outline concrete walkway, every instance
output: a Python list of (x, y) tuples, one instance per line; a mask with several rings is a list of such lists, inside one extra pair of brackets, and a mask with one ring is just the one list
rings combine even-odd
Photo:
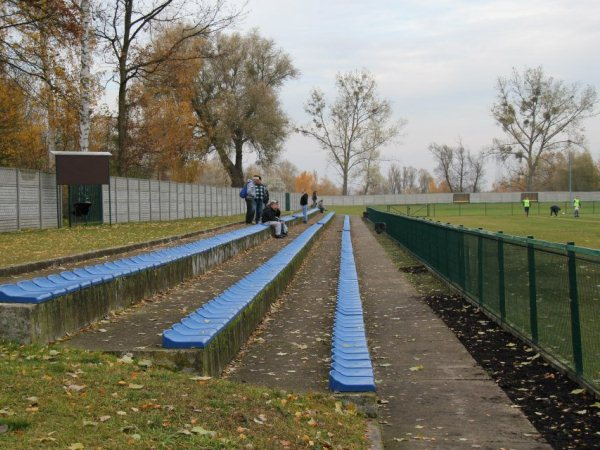
[(385, 449), (462, 449), (471, 448), (494, 449), (549, 449), (533, 427), (496, 384), (475, 362), (454, 335), (426, 304), (419, 299), (418, 294), (398, 270), (362, 220), (358, 218), (352, 218), (353, 243), (359, 274), (369, 344), (374, 362), (378, 393), (381, 402), (380, 419)]

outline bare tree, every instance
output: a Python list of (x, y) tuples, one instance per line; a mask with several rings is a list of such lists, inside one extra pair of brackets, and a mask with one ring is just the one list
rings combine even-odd
[(429, 145), (429, 150), (432, 154), (437, 164), (435, 171), (436, 174), (445, 181), (451, 192), (454, 192), (454, 188), (455, 184), (453, 178), (454, 148), (451, 147), (445, 144), (440, 145), (440, 144), (433, 143)]
[[(96, 35), (104, 45), (104, 49), (109, 62), (115, 66), (114, 78), (118, 85), (118, 107), (117, 128), (118, 132), (117, 153), (115, 163), (117, 173), (126, 174), (130, 164), (128, 152), (128, 88), (132, 80), (145, 77), (157, 71), (162, 65), (176, 57), (179, 49), (187, 39), (201, 37), (208, 37), (230, 25), (238, 17), (239, 13), (227, 11), (222, 0), (215, 0), (214, 4), (205, 3), (200, 0), (159, 0), (151, 2), (140, 0), (114, 0), (98, 8)], [(180, 29), (180, 36), (163, 49), (161, 54), (147, 51), (154, 35), (166, 25), (185, 24)], [(200, 53), (193, 58), (203, 58)]]
[(243, 162), (244, 151), (255, 152), (261, 164), (268, 164), (276, 160), (289, 130), (287, 117), (279, 106), (278, 91), (285, 81), (298, 76), (298, 71), (293, 65), (289, 56), (276, 46), (273, 41), (261, 37), (256, 30), (244, 36), (236, 33), (229, 36), (220, 34), (212, 44), (214, 54), (219, 56), (206, 61), (198, 77), (193, 104), (209, 152), (216, 152), (231, 180), (232, 186), (240, 187), (244, 185)]
[(363, 184), (362, 195), (369, 195), (371, 189), (380, 181), (382, 177), (380, 171), (379, 163), (378, 162), (380, 158), (380, 153), (375, 146), (371, 150), (366, 157), (365, 161), (363, 162), (361, 170), (363, 178)]
[(370, 73), (365, 70), (336, 75), (337, 99), (328, 109), (323, 92), (317, 89), (313, 90), (304, 110), (311, 116), (311, 123), (296, 130), (302, 134), (314, 138), (328, 154), (336, 169), (342, 178), (342, 195), (348, 195), (349, 178), (353, 171), (368, 161), (375, 151), (396, 137), (404, 123), (400, 121), (387, 125), (393, 115), (389, 101), (379, 98), (376, 91), (376, 82)]
[(483, 152), (477, 155), (473, 155), (470, 151), (465, 148), (461, 140), (459, 140), (458, 144), (454, 147), (445, 144), (441, 144), (432, 143), (429, 148), (437, 163), (435, 171), (438, 175), (447, 185), (451, 192), (477, 192), (484, 173), (484, 159), (485, 155)]
[(402, 193), (410, 193), (414, 192), (415, 188), (417, 173), (417, 169), (411, 166), (402, 166)]
[(427, 170), (423, 169), (419, 169), (418, 174), (418, 185), (419, 193), (425, 193), (429, 192), (429, 187), (432, 181), (434, 181), (432, 176), (431, 175)]
[(482, 181), (484, 173), (485, 152), (481, 152), (476, 155), (468, 154), (469, 177), (470, 187), (471, 192), (475, 193), (480, 191), (480, 184)]
[(402, 173), (400, 167), (394, 163), (389, 166), (388, 172), (387, 183), (388, 191), (392, 194), (398, 194), (402, 193)]
[(575, 84), (568, 86), (561, 81), (545, 75), (541, 67), (527, 69), (521, 74), (514, 69), (511, 78), (499, 78), (497, 83), (498, 97), (491, 110), (494, 117), (506, 135), (506, 139), (494, 139), (494, 152), (503, 160), (513, 157), (525, 166), (526, 183), (528, 191), (533, 189), (536, 174), (546, 152), (563, 151), (571, 144), (583, 145), (583, 120), (592, 116), (597, 100), (596, 90), (590, 86), (581, 89)]

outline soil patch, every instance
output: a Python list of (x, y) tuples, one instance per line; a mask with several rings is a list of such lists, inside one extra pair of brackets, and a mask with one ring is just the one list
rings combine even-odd
[(418, 274), (427, 272), (427, 268), (425, 266), (421, 265), (414, 265), (416, 266), (400, 267), (399, 269), (401, 272), (413, 274)]
[(535, 350), (526, 345), (492, 321), (477, 307), (458, 295), (435, 294), (425, 297), (425, 301), (455, 334), (479, 365), (484, 368), (514, 403), (515, 407), (520, 408), (543, 437), (556, 449), (600, 449), (600, 402), (592, 395), (581, 389), (579, 385), (544, 361)]

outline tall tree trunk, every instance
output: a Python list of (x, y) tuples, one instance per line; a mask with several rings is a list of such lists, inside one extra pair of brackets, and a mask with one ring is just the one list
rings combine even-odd
[(348, 172), (346, 169), (343, 174), (343, 178), (342, 195), (348, 195)]
[[(238, 165), (233, 163), (228, 156), (226, 149), (221, 146), (216, 146), (217, 153), (221, 162), (223, 166), (227, 172), (231, 180), (231, 187), (243, 187), (245, 182), (243, 175), (243, 171), (241, 169)], [(236, 158), (236, 164), (237, 162), (237, 156)], [(239, 165), (241, 166), (241, 162)]]
[(53, 99), (50, 94), (46, 110), (47, 117), (46, 118), (46, 125), (47, 129), (46, 134), (46, 142), (48, 159), (47, 160), (47, 169), (49, 170), (54, 168), (55, 164), (55, 156), (51, 153), (56, 150), (55, 146), (56, 132), (55, 127), (53, 121), (54, 107), (53, 103)]
[(128, 112), (126, 94), (126, 84), (122, 81), (119, 85), (118, 100), (118, 105), (117, 128), (118, 133), (117, 144), (118, 154), (116, 160), (116, 170), (118, 175), (122, 176), (126, 174), (127, 148), (126, 144), (127, 134), (127, 116)]
[(128, 167), (127, 142), (128, 109), (127, 100), (127, 92), (128, 74), (127, 70), (128, 52), (131, 42), (130, 38), (132, 11), (133, 8), (132, 1), (126, 1), (125, 6), (123, 45), (119, 58), (119, 81), (118, 104), (118, 113), (117, 124), (118, 136), (117, 143), (118, 153), (116, 167), (118, 175), (126, 176)]
[(81, 0), (82, 25), (81, 46), (81, 60), (80, 83), (80, 130), (79, 143), (80, 151), (85, 152), (89, 151), (89, 141), (91, 114), (91, 69), (92, 61), (90, 48), (91, 34), (91, 15), (90, 0)]

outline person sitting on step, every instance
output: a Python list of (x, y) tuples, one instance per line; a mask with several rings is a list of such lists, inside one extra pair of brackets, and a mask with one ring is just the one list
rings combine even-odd
[(287, 233), (287, 228), (285, 224), (280, 220), (280, 211), (279, 202), (276, 200), (270, 202), (264, 209), (262, 213), (262, 223), (267, 224), (273, 228), (275, 233), (275, 238), (283, 238)]

